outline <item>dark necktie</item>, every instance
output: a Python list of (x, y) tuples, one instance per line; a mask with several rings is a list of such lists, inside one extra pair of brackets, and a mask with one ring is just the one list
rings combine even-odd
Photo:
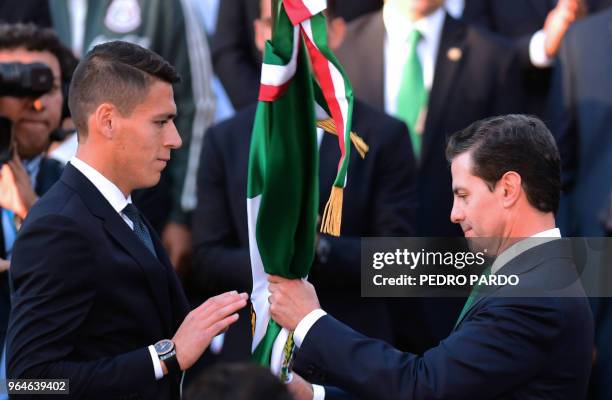
[(157, 257), (151, 236), (149, 230), (140, 216), (138, 210), (133, 204), (129, 203), (121, 212), (128, 217), (132, 222), (134, 226), (133, 230), (136, 235), (145, 245), (151, 252), (155, 257)]

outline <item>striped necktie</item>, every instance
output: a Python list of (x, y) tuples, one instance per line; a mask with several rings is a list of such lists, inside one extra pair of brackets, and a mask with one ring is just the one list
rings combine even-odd
[(144, 222), (140, 216), (139, 212), (136, 207), (132, 203), (128, 203), (122, 211), (123, 214), (129, 218), (132, 222), (134, 226), (133, 230), (136, 235), (145, 245), (149, 249), (153, 255), (157, 257), (153, 242), (149, 231), (147, 227)]

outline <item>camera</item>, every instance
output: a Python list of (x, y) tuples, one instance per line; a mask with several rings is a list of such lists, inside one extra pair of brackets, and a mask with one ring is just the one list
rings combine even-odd
[[(23, 63), (0, 63), (0, 96), (17, 97), (25, 97), (38, 98), (52, 89), (53, 85), (53, 75), (51, 70), (45, 65), (41, 63), (21, 64)], [(3, 110), (0, 108), (0, 166), (12, 158), (12, 123), (10, 119), (3, 116)]]

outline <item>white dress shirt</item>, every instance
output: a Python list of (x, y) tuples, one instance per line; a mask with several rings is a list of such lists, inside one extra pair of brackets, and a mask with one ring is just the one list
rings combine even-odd
[[(93, 167), (75, 156), (70, 160), (70, 164), (82, 173), (97, 189), (132, 230), (134, 229), (133, 223), (122, 211), (127, 205), (132, 203), (131, 195), (126, 198), (119, 188)], [(149, 345), (148, 349), (152, 359), (156, 379), (158, 380), (164, 377), (161, 363), (153, 345)]]
[(440, 8), (428, 16), (413, 22), (406, 17), (391, 3), (386, 3), (383, 9), (383, 20), (386, 33), (384, 43), (384, 76), (385, 110), (388, 114), (396, 115), (397, 107), (397, 99), (401, 83), (404, 67), (409, 51), (409, 36), (413, 29), (417, 29), (421, 33), (422, 37), (417, 46), (417, 52), (423, 73), (423, 82), (426, 89), (430, 91), (433, 83), (436, 61), (443, 27), (445, 19), (445, 10)]
[[(501, 267), (520, 254), (538, 245), (561, 238), (560, 230), (557, 227), (534, 234), (529, 238), (539, 238), (539, 240), (523, 240), (516, 243), (500, 254), (492, 265), (491, 272), (493, 274), (498, 271)], [(319, 319), (327, 314), (323, 309), (315, 309), (305, 316), (297, 325), (293, 337), (295, 345), (300, 348), (308, 332)], [(313, 385), (314, 395), (313, 400), (323, 400), (325, 394), (323, 386)]]

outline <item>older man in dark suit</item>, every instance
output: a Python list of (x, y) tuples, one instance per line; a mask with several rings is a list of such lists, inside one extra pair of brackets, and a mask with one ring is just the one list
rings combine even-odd
[(517, 275), (517, 285), (495, 284), (479, 288), (465, 305), (452, 333), (437, 346), (420, 355), (401, 352), (382, 342), (368, 338), (343, 325), (320, 308), (313, 287), (306, 281), (270, 276), (271, 315), (282, 326), (293, 331), (300, 357), (329, 382), (363, 399), (528, 399), (551, 398), (572, 400), (584, 398), (591, 366), (593, 337), (593, 318), (573, 261), (570, 243), (562, 239), (555, 225), (554, 213), (558, 206), (561, 185), (559, 155), (553, 137), (539, 119), (521, 115), (508, 115), (479, 121), (451, 136), (446, 154), (451, 164), (455, 200), (450, 218), (461, 227), (467, 238), (487, 239), (489, 251), (498, 256), (488, 270), (491, 276)]
[(72, 78), (69, 105), (79, 137), (78, 151), (57, 183), (32, 208), (14, 245), (10, 280), (13, 300), (8, 332), (8, 378), (68, 379), (70, 398), (106, 399), (123, 398), (178, 399), (181, 372), (189, 368), (202, 354), (214, 336), (239, 318), (235, 312), (246, 304), (246, 294), (226, 293), (208, 301), (191, 312), (172, 266), (152, 227), (132, 204), (130, 194), (133, 190), (156, 185), (172, 151), (182, 144), (173, 122), (177, 112), (172, 87), (179, 79), (174, 68), (155, 53), (127, 42), (110, 42), (95, 47), (79, 64)]
[[(443, 0), (425, 0), (413, 1), (387, 0), (382, 11), (366, 15), (348, 24), (346, 38), (337, 53), (351, 80), (355, 95), (376, 108), (401, 118), (408, 124), (418, 162), (417, 179), (418, 204), (417, 221), (417, 236), (460, 236), (461, 231), (446, 218), (451, 211), (450, 172), (444, 155), (445, 137), (481, 118), (521, 110), (520, 70), (517, 57), (510, 45), (486, 35), (447, 15), (442, 7)], [(424, 300), (424, 314), (432, 337), (425, 339), (425, 347), (434, 345), (449, 333), (462, 302), (451, 299)], [(397, 337), (407, 337), (414, 331), (403, 319), (404, 301), (397, 298), (394, 302)]]

